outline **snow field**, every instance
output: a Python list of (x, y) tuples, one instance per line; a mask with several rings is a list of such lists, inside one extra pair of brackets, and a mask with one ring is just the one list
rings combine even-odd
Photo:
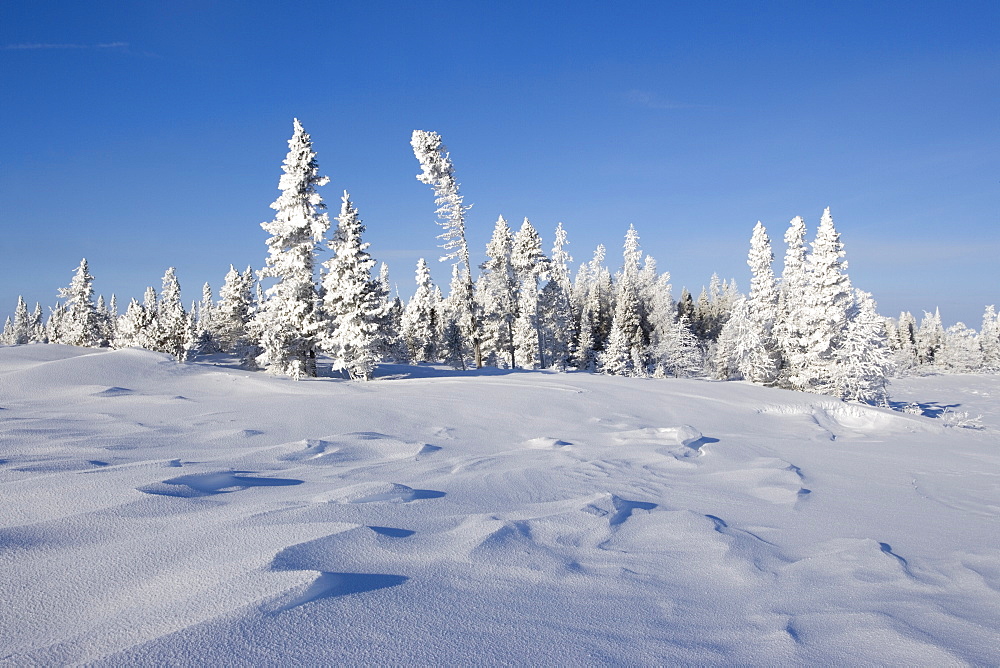
[(896, 381), (892, 399), (982, 412), (984, 430), (948, 427), (940, 420), (746, 384), (531, 372), (464, 374), (427, 367), (382, 367), (383, 380), (360, 384), (323, 378), (298, 382), (221, 366), (177, 364), (165, 355), (138, 350), (101, 351), (50, 345), (0, 348), (0, 622), (0, 663), (125, 665), (437, 663), (462, 664), (790, 664), (991, 665), (1000, 646), (1000, 454), (997, 449), (1000, 379), (984, 376), (914, 378)]

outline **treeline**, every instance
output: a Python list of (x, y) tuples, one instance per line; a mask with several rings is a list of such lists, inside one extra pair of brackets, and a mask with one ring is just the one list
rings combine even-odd
[(566, 231), (559, 224), (548, 254), (538, 232), (526, 218), (516, 231), (500, 216), (474, 278), (465, 233), (466, 210), (451, 161), (437, 133), (414, 131), (411, 143), (422, 170), (417, 179), (433, 187), (446, 258), (454, 261), (447, 297), (432, 281), (425, 259), (417, 262), (415, 294), (406, 302), (392, 297), (386, 265), (376, 272), (359, 214), (346, 191), (334, 226), (317, 189), (330, 181), (320, 173), (309, 135), (295, 119), (272, 220), (261, 225), (270, 235), (265, 266), (259, 271), (230, 269), (217, 296), (206, 283), (201, 300), (185, 309), (174, 269), (167, 269), (159, 292), (149, 286), (142, 300), (132, 299), (122, 315), (115, 300), (94, 299), (93, 278), (84, 259), (44, 323), (40, 305), (30, 312), (22, 299), (3, 330), (3, 343), (51, 342), (85, 346), (141, 347), (188, 360), (219, 351), (237, 355), (246, 367), (294, 377), (315, 376), (319, 359), (357, 379), (370, 379), (379, 361), (446, 363), (460, 369), (477, 366), (530, 369), (583, 370), (623, 376), (712, 376), (827, 394), (878, 405), (887, 405), (886, 380), (892, 373), (923, 369), (965, 371), (1000, 369), (1000, 327), (991, 306), (978, 333), (961, 324), (943, 330), (938, 314), (926, 314), (919, 327), (910, 313), (890, 321), (878, 315), (872, 296), (851, 286), (842, 244), (829, 209), (824, 212), (813, 241), (806, 243), (806, 223), (797, 216), (783, 235), (786, 247), (781, 277), (774, 275), (772, 243), (760, 222), (752, 231), (748, 261), (753, 276), (746, 296), (717, 276), (696, 299), (685, 290), (675, 301), (668, 272), (659, 272), (655, 260), (642, 252), (634, 226), (625, 235), (620, 268), (612, 274), (603, 245), (573, 272)]

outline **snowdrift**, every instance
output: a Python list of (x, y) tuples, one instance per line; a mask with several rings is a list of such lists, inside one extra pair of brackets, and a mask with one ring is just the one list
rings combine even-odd
[(474, 664), (996, 664), (1000, 645), (1000, 378), (983, 376), (899, 381), (892, 391), (899, 401), (968, 408), (984, 415), (982, 430), (949, 427), (941, 420), (738, 383), (620, 378), (538, 372), (457, 373), (428, 367), (382, 368), (384, 379), (362, 384), (326, 378), (298, 382), (207, 364), (177, 364), (166, 356), (138, 350), (101, 351), (50, 345), (0, 348), (0, 663), (125, 665)]

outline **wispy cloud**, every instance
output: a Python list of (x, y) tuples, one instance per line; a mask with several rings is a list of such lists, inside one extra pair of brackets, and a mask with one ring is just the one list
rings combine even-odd
[(655, 93), (644, 90), (634, 89), (628, 91), (625, 95), (626, 102), (632, 106), (640, 107), (657, 110), (702, 109), (708, 109), (713, 108), (712, 105), (686, 103), (682, 103), (661, 97)]
[(10, 44), (1, 47), (5, 50), (59, 50), (82, 49), (125, 49), (130, 45), (126, 42), (110, 42), (108, 43), (86, 44), (56, 43), (32, 43)]

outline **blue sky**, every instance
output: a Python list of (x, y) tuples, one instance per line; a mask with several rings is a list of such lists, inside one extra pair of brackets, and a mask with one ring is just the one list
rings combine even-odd
[[(266, 236), (258, 223), (269, 219), (293, 116), (312, 134), (322, 171), (332, 178), (323, 195), (335, 213), (341, 190), (349, 190), (368, 227), (371, 250), (408, 295), (417, 257), (437, 258), (432, 193), (414, 178), (419, 170), (408, 143), (413, 128), (440, 131), (449, 147), (468, 203), (470, 245), (480, 254), (500, 213), (515, 227), (527, 215), (550, 246), (556, 222), (564, 222), (576, 261), (587, 260), (599, 242), (609, 247), (609, 265), (617, 268), (624, 231), (635, 223), (645, 249), (672, 275), (676, 295), (684, 285), (696, 293), (715, 271), (747, 288), (746, 248), (755, 221), (764, 221), (780, 261), (787, 221), (800, 214), (814, 231), (824, 206), (832, 207), (855, 285), (874, 293), (884, 315), (940, 307), (946, 324), (960, 319), (978, 328), (983, 306), (1000, 300), (1000, 3), (694, 2), (510, 2), (504, 3), (384, 2), (52, 2), (0, 3), (0, 314), (11, 313), (18, 294), (50, 306), (85, 255), (100, 293), (117, 293), (122, 307), (175, 265), (187, 300), (198, 299), (205, 280), (218, 289), (229, 264), (262, 266)], [(435, 280), (447, 284), (449, 268), (434, 263)]]

